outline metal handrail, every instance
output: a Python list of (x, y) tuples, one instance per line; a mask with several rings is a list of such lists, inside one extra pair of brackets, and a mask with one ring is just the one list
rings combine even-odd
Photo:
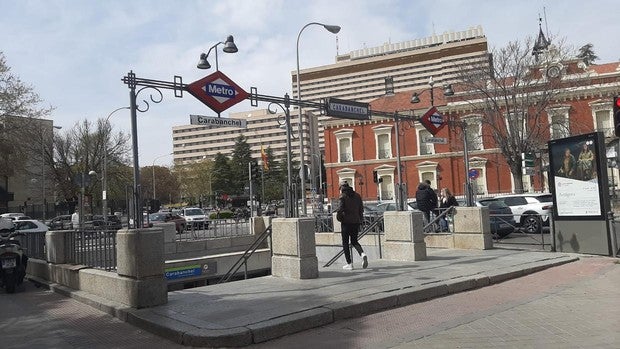
[[(360, 234), (359, 233), (358, 239), (360, 239), (369, 233), (370, 231), (375, 229), (379, 224), (383, 222), (384, 218), (385, 217), (381, 216), (378, 219), (371, 224)], [(330, 266), (344, 254), (344, 250), (340, 250), (337, 254), (326, 263), (323, 267), (328, 267)]]
[(423, 227), (423, 231), (426, 232), (428, 228), (429, 228), (435, 225), (433, 224), (438, 224), (439, 219), (445, 216), (454, 210), (455, 206), (451, 206), (446, 209), (442, 213), (438, 215), (426, 225)]
[(270, 224), (249, 247), (245, 250), (243, 254), (231, 267), (228, 271), (218, 282), (217, 284), (230, 281), (230, 278), (240, 269), (242, 265), (245, 265), (244, 278), (247, 279), (247, 261), (264, 241), (267, 238), (271, 236), (272, 232), (272, 225)]

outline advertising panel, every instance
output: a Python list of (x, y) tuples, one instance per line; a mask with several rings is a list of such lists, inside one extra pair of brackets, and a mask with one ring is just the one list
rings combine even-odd
[(554, 194), (554, 218), (558, 220), (604, 220), (606, 214), (605, 209), (604, 194), (607, 189), (606, 176), (603, 165), (606, 164), (604, 139), (601, 133), (591, 133), (548, 142), (549, 156), (550, 161), (549, 174), (552, 190)]

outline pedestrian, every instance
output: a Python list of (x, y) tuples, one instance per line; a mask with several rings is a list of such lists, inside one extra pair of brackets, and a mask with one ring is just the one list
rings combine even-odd
[(416, 193), (416, 203), (419, 210), (423, 212), (425, 223), (428, 224), (431, 220), (431, 212), (437, 208), (437, 196), (433, 189), (431, 188), (429, 179), (425, 181), (420, 183), (418, 186)]
[[(448, 188), (442, 188), (440, 194), (441, 198), (439, 204), (439, 212), (440, 214), (447, 210), (453, 206), (458, 206), (458, 203), (456, 199), (452, 194)], [(441, 231), (448, 232), (449, 230), (448, 224), (447, 215), (443, 215), (440, 220), (439, 223)]]
[(73, 229), (77, 229), (79, 226), (80, 219), (79, 218), (79, 214), (77, 209), (76, 208), (74, 212), (71, 216), (71, 220), (72, 226)]
[(341, 228), (342, 244), (345, 257), (347, 263), (342, 269), (352, 270), (353, 268), (349, 244), (353, 246), (362, 258), (362, 267), (367, 269), (368, 263), (367, 257), (358, 241), (359, 228), (362, 222), (363, 216), (363, 203), (360, 195), (353, 190), (345, 180), (340, 185), (341, 194), (339, 200), (339, 206), (336, 212), (338, 219), (341, 223)]

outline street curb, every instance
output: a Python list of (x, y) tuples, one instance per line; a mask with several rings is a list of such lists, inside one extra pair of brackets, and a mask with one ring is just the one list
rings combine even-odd
[(240, 327), (215, 329), (208, 329), (177, 320), (155, 312), (150, 309), (134, 309), (123, 304), (107, 300), (83, 291), (74, 290), (67, 287), (30, 276), (30, 280), (60, 294), (73, 298), (140, 328), (180, 344), (188, 346), (231, 347), (246, 346), (332, 323), (344, 319), (358, 317), (431, 299), (475, 289), (517, 278), (553, 267), (580, 260), (577, 256), (563, 255), (533, 262), (528, 262), (506, 268), (439, 281), (417, 286), (408, 286), (400, 288), (379, 290), (375, 293), (351, 299), (345, 299), (341, 301)]

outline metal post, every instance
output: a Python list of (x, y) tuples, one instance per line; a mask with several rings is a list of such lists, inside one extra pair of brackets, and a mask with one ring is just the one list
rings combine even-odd
[(80, 202), (79, 209), (80, 207), (79, 218), (79, 225), (80, 231), (82, 230), (84, 217), (83, 218), (84, 212), (84, 206), (85, 186), (85, 176), (84, 171), (82, 171), (81, 176), (81, 185)]
[(617, 236), (616, 236), (614, 220), (614, 212), (609, 210), (608, 214), (608, 218), (609, 230), (611, 241), (612, 257), (617, 257), (618, 247)]
[(131, 120), (132, 136), (133, 158), (133, 199), (134, 203), (133, 207), (134, 223), (133, 229), (143, 228), (142, 206), (140, 199), (140, 184), (139, 186), (140, 176), (138, 148), (137, 127), (137, 111), (136, 100), (135, 85), (130, 85), (130, 102)]
[(249, 185), (249, 189), (250, 209), (250, 216), (253, 217), (254, 208), (253, 191), (252, 169), (252, 162), (248, 162), (248, 171)]
[(404, 209), (402, 187), (402, 172), (401, 167), (400, 144), (400, 136), (399, 138), (400, 127), (399, 122), (400, 122), (398, 113), (394, 112), (394, 117), (396, 126), (395, 129), (396, 154), (397, 160), (397, 174), (398, 184), (396, 189), (395, 187), (396, 195), (396, 202), (398, 211), (403, 211)]
[(290, 218), (295, 216), (292, 209), (294, 204), (291, 202), (292, 178), (292, 170), (291, 147), (291, 136), (290, 109), (290, 102), (289, 95), (285, 94), (284, 98), (286, 135), (287, 162), (287, 183), (285, 197), (289, 199), (284, 201), (287, 203), (286, 208), (285, 216)]
[(469, 159), (468, 148), (467, 129), (467, 125), (466, 121), (462, 121), (461, 126), (462, 126), (463, 136), (464, 157), (465, 177), (465, 187), (466, 205), (469, 207), (473, 206), (473, 201), (472, 192), (471, 181), (469, 177)]
[[(108, 140), (108, 136), (104, 140), (103, 168), (102, 187), (103, 187), (102, 192), (102, 212), (103, 216), (104, 224), (107, 228), (107, 154), (108, 150), (107, 148)], [(107, 116), (105, 125), (107, 131), (107, 125), (109, 120), (112, 115), (118, 111), (125, 109), (129, 109), (129, 107), (121, 107), (114, 110)]]

